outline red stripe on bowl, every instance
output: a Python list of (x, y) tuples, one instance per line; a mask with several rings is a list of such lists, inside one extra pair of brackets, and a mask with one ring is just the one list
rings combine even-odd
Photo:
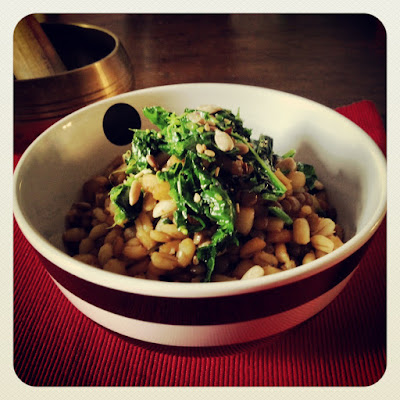
[(180, 325), (213, 325), (226, 324), (247, 321), (265, 317), (283, 312), (309, 302), (333, 288), (345, 279), (357, 266), (368, 246), (368, 241), (360, 249), (344, 260), (328, 269), (309, 277), (283, 286), (250, 293), (220, 297), (190, 298), (158, 297), (125, 292), (98, 285), (80, 278), (58, 267), (39, 254), (45, 266), (50, 275), (63, 287), (81, 299), (104, 310), (133, 319), (163, 324)]

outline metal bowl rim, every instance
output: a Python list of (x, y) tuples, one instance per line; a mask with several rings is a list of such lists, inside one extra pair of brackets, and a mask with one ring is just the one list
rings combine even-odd
[(51, 76), (31, 79), (21, 79), (14, 82), (17, 85), (21, 84), (36, 83), (44, 82), (50, 80), (64, 76), (69, 76), (91, 68), (95, 65), (99, 63), (103, 63), (107, 60), (113, 57), (121, 48), (121, 42), (117, 35), (105, 28), (100, 27), (95, 25), (83, 23), (64, 23), (60, 24), (58, 23), (44, 22), (44, 24), (51, 25), (55, 25), (74, 26), (83, 28), (96, 30), (104, 33), (108, 35), (114, 39), (115, 44), (111, 52), (110, 52), (104, 57), (94, 62), (75, 69), (71, 70)]

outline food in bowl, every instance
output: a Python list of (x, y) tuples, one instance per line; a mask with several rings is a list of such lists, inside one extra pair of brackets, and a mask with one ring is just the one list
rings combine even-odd
[(295, 268), (321, 257), (344, 244), (344, 231), (336, 222), (336, 210), (331, 206), (324, 185), (318, 180), (314, 166), (295, 160), (295, 150), (290, 149), (282, 156), (273, 152), (273, 138), (263, 134), (253, 140), (251, 129), (245, 127), (239, 115), (218, 106), (207, 105), (192, 109), (187, 109), (180, 116), (159, 106), (143, 108), (143, 113), (158, 129), (133, 129), (132, 148), (112, 162), (101, 175), (95, 176), (84, 184), (80, 201), (73, 204), (66, 218), (67, 227), (63, 237), (67, 251), (76, 259), (93, 266), (117, 273), (145, 279), (180, 282), (212, 282), (255, 278)]
[[(15, 170), (15, 217), (23, 233), (38, 253), (45, 268), (67, 299), (85, 315), (106, 328), (128, 337), (148, 342), (177, 346), (221, 346), (261, 339), (289, 329), (309, 319), (333, 301), (351, 280), (367, 249), (386, 212), (386, 162), (382, 153), (370, 137), (353, 123), (335, 111), (306, 99), (270, 89), (240, 85), (199, 83), (164, 86), (138, 90), (96, 103), (72, 114), (50, 128), (39, 137), (22, 156)], [(247, 126), (252, 127), (254, 138), (262, 131), (274, 138), (274, 148), (277, 154), (283, 154), (292, 148), (296, 149), (295, 158), (314, 166), (338, 212), (338, 221), (345, 231), (345, 244), (313, 262), (261, 278), (208, 283), (164, 282), (160, 280), (138, 279), (86, 265), (69, 256), (62, 241), (65, 217), (74, 202), (81, 200), (82, 184), (103, 171), (114, 158), (128, 150), (129, 146), (113, 142), (102, 130), (105, 116), (114, 104), (128, 104), (138, 111), (142, 129), (153, 127), (141, 111), (147, 106), (157, 104), (181, 114), (187, 108), (210, 102), (210, 92), (215, 103), (235, 111), (240, 104), (240, 114)], [(215, 279), (220, 266), (216, 265), (210, 281)], [(105, 198), (112, 187), (109, 183), (103, 194)], [(81, 219), (91, 220), (81, 209)], [(130, 267), (122, 273), (130, 274)], [(169, 276), (163, 280), (174, 280)]]

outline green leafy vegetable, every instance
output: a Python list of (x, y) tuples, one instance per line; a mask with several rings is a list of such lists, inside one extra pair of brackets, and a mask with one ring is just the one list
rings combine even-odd
[(267, 209), (273, 214), (284, 221), (287, 225), (291, 225), (293, 222), (293, 221), (287, 213), (280, 208), (275, 206), (271, 206)]
[[(218, 252), (223, 250), (224, 246), (230, 243), (236, 243), (234, 224), (236, 214), (234, 205), (227, 191), (223, 189), (219, 181), (206, 169), (201, 164), (200, 160), (195, 153), (188, 150), (184, 165), (181, 163), (177, 163), (171, 168), (164, 172), (158, 172), (159, 178), (169, 182), (171, 187), (170, 194), (177, 204), (177, 209), (173, 215), (179, 230), (183, 232), (193, 232), (202, 230), (211, 227), (212, 223), (217, 223), (218, 229), (212, 237), (210, 245), (199, 248), (197, 252), (198, 259), (206, 263), (207, 267), (206, 281), (209, 281), (215, 265), (215, 258)], [(194, 201), (194, 193), (199, 193), (201, 200), (198, 202)]]
[(313, 190), (314, 188), (315, 182), (317, 179), (317, 177), (315, 169), (312, 165), (299, 162), (297, 162), (297, 170), (302, 172), (305, 174), (306, 180), (306, 186), (310, 189), (308, 190)]
[[(242, 190), (253, 192), (266, 201), (276, 201), (285, 194), (286, 188), (274, 173), (277, 156), (273, 151), (273, 139), (266, 135), (260, 135), (258, 139), (251, 139), (252, 130), (244, 127), (239, 114), (235, 115), (229, 110), (224, 109), (211, 114), (205, 111), (187, 108), (180, 116), (159, 106), (143, 108), (143, 113), (158, 129), (133, 130), (132, 149), (124, 154), (127, 178), (123, 183), (113, 188), (110, 193), (111, 204), (115, 212), (114, 219), (116, 225), (131, 224), (142, 210), (143, 194), (134, 206), (129, 205), (129, 190), (132, 183), (145, 169), (157, 174), (158, 178), (169, 183), (171, 198), (175, 201), (177, 208), (173, 215), (173, 220), (164, 217), (163, 223), (175, 223), (180, 231), (186, 234), (207, 230), (211, 233), (210, 243), (197, 248), (196, 257), (207, 266), (205, 281), (210, 281), (215, 265), (216, 256), (232, 245), (239, 245), (242, 236), (235, 230), (236, 208), (236, 200)], [(232, 139), (247, 146), (249, 150), (240, 155), (237, 147), (225, 152), (216, 145), (214, 134), (215, 128), (228, 133)], [(181, 161), (155, 172), (153, 159), (163, 156), (175, 156)], [(313, 187), (316, 177), (313, 167), (307, 164), (298, 163), (298, 170), (305, 173), (309, 189)], [(291, 224), (292, 220), (284, 211), (277, 207), (271, 206), (268, 211), (284, 220), (286, 224)], [(235, 165), (243, 172), (236, 174), (229, 168)], [(291, 157), (296, 153), (292, 149), (282, 157)]]
[(158, 128), (163, 129), (169, 125), (172, 118), (173, 118), (174, 114), (170, 112), (159, 106), (155, 106), (157, 107), (147, 107), (143, 109), (143, 112), (146, 118), (148, 118), (150, 122), (151, 122), (158, 127)]
[(156, 131), (147, 129), (148, 130), (135, 130), (132, 141), (132, 150), (127, 152), (124, 156), (127, 166), (126, 173), (129, 174), (131, 173), (136, 174), (145, 169), (149, 168), (147, 156), (158, 153), (161, 142)]
[(260, 139), (253, 142), (254, 147), (245, 139), (232, 131), (232, 136), (239, 141), (246, 144), (250, 150), (243, 159), (250, 162), (254, 169), (252, 175), (251, 173), (248, 179), (252, 186), (251, 190), (262, 195), (263, 198), (267, 200), (276, 200), (286, 192), (286, 188), (280, 180), (276, 176), (274, 172), (272, 146), (272, 139), (264, 135), (260, 135)]
[(143, 200), (143, 196), (142, 192), (139, 199), (135, 205), (131, 206), (129, 203), (129, 195), (130, 187), (132, 183), (132, 179), (129, 183), (126, 183), (113, 187), (110, 192), (110, 199), (115, 208), (114, 223), (117, 225), (121, 225), (128, 222), (133, 221), (138, 216), (142, 209)]
[(288, 151), (281, 156), (282, 159), (291, 158), (293, 158), (295, 155), (296, 154), (296, 150), (292, 149)]
[(252, 142), (254, 145), (254, 150), (257, 155), (267, 164), (269, 168), (273, 168), (273, 163), (274, 165), (273, 158), (274, 160), (273, 145), (273, 140), (271, 137), (264, 135), (260, 135), (258, 140), (253, 140)]

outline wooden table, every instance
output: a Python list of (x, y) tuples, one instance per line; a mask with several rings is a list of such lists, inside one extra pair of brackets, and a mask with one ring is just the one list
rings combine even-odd
[(137, 89), (160, 85), (188, 82), (227, 82), (261, 86), (289, 92), (311, 99), (333, 108), (366, 99), (374, 102), (385, 123), (386, 117), (386, 33), (381, 23), (371, 15), (341, 14), (183, 14), (55, 14), (42, 16), (43, 20), (54, 22), (77, 22), (97, 25), (112, 31), (120, 38), (133, 64)]

